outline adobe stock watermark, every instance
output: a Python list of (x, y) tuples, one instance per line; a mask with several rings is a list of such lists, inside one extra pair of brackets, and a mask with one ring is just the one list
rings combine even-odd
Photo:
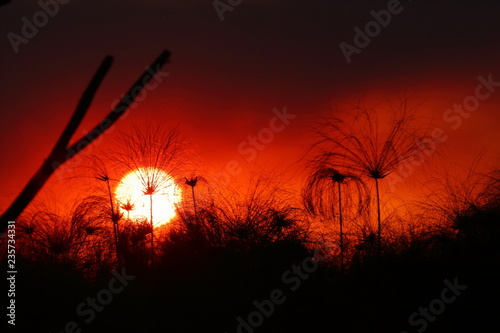
[(213, 0), (212, 4), (221, 22), (224, 21), (224, 13), (229, 12), (227, 11), (231, 12), (244, 1), (242, 0)]
[[(421, 166), (435, 153), (438, 144), (441, 144), (447, 141), (449, 137), (446, 130), (442, 128), (436, 127), (431, 132), (431, 136), (425, 137), (420, 141), (415, 141), (416, 147), (410, 158), (401, 161), (398, 166), (397, 170), (388, 176), (387, 180), (391, 190), (394, 190), (397, 184), (401, 183), (415, 172), (417, 167)], [(469, 119), (474, 112), (478, 110), (481, 102), (486, 100), (491, 97), (498, 87), (500, 87), (500, 82), (494, 81), (491, 72), (486, 78), (481, 75), (477, 77), (478, 83), (474, 89), (474, 93), (464, 98), (461, 103), (455, 103), (452, 108), (449, 108), (444, 111), (442, 118), (445, 123), (450, 124), (450, 128), (455, 131), (461, 127), (464, 119)]]
[[(121, 274), (114, 270), (111, 273), (115, 276), (109, 280), (107, 287), (100, 290), (95, 297), (89, 297), (83, 302), (77, 305), (76, 310), (76, 314), (82, 318), (84, 322), (88, 325), (96, 318), (96, 314), (102, 312), (105, 306), (109, 305), (113, 300), (115, 296), (123, 291), (125, 287), (129, 285), (129, 281), (135, 280), (135, 276), (126, 274), (125, 268), (122, 268)], [(79, 323), (75, 321), (66, 322), (62, 331), (58, 331), (58, 333), (81, 333), (82, 329)]]
[(321, 252), (325, 253), (329, 252), (330, 248), (322, 242), (320, 245), (314, 249), (313, 256), (307, 257), (302, 261), (301, 265), (293, 265), (282, 274), (281, 281), (285, 284), (285, 288), (278, 288), (271, 291), (268, 298), (261, 301), (255, 300), (252, 303), (255, 309), (243, 317), (239, 315), (236, 319), (237, 324), (236, 333), (253, 333), (256, 329), (264, 324), (265, 320), (273, 315), (277, 306), (285, 303), (287, 299), (286, 292), (293, 292), (299, 289), (302, 283), (308, 279), (319, 267), (319, 263), (328, 259)]
[(34, 13), (30, 19), (25, 16), (21, 18), (23, 24), (19, 35), (13, 32), (8, 32), (7, 37), (15, 53), (18, 54), (20, 45), (24, 44), (24, 45), (28, 44), (30, 40), (36, 37), (39, 32), (39, 30), (47, 25), (51, 18), (53, 18), (59, 13), (60, 5), (68, 4), (72, 0), (39, 0), (37, 3), (41, 9)]
[(6, 234), (8, 239), (7, 242), (7, 272), (8, 289), (7, 293), (8, 299), (7, 316), (9, 319), (7, 320), (8, 324), (15, 326), (16, 316), (16, 276), (17, 272), (16, 261), (16, 221), (8, 221), (8, 230)]
[[(439, 315), (443, 313), (447, 305), (453, 303), (461, 293), (469, 287), (458, 282), (458, 277), (455, 277), (452, 284), (447, 278), (443, 282), (446, 287), (442, 289), (439, 297), (430, 301), (427, 307), (419, 307), (418, 311), (413, 312), (408, 319), (408, 323), (419, 333), (425, 332), (429, 324), (435, 322)], [(408, 331), (402, 331), (399, 333), (411, 333)]]
[(376, 37), (381, 33), (382, 29), (387, 27), (390, 23), (393, 15), (400, 14), (404, 9), (399, 0), (389, 0), (387, 4), (387, 9), (384, 9), (377, 11), (371, 9), (370, 13), (374, 20), (367, 22), (364, 27), (364, 31), (356, 25), (353, 29), (355, 33), (352, 44), (342, 41), (339, 46), (348, 64), (352, 62), (351, 57), (355, 54), (360, 54), (362, 49), (366, 48), (371, 42), (372, 38)]
[[(282, 133), (285, 129), (297, 115), (288, 112), (287, 106), (284, 106), (281, 111), (274, 107), (272, 111), (274, 115), (269, 121), (266, 127), (261, 128), (255, 135), (250, 135), (238, 145), (237, 152), (243, 157), (246, 162), (253, 162), (257, 157), (259, 152), (263, 151), (275, 138), (277, 133)], [(223, 170), (216, 174), (216, 177), (221, 184), (228, 185), (230, 182), (232, 177), (239, 175), (242, 171), (241, 163), (238, 160), (234, 159), (227, 162), (224, 167)]]
[[(81, 150), (76, 155), (74, 150), (70, 147), (67, 148), (67, 157), (73, 157), (61, 165), (59, 162), (52, 162), (52, 168), (56, 169), (57, 180), (62, 180), (66, 174), (70, 174), (71, 169), (80, 165), (83, 163), (83, 155), (87, 156), (92, 154), (94, 148), (98, 146), (102, 143), (104, 135), (107, 135), (113, 132), (116, 124), (113, 124), (105, 130), (104, 129), (111, 124), (111, 120), (107, 117), (100, 123), (98, 128), (95, 128), (91, 131), (81, 130), (85, 138), (78, 144), (86, 149)], [(127, 118), (131, 109), (135, 109), (139, 104), (147, 98), (148, 92), (152, 91), (158, 87), (170, 73), (159, 70), (161, 65), (157, 65), (156, 69), (156, 73), (149, 67), (145, 68), (149, 74), (144, 77), (142, 84), (143, 88), (141, 90), (141, 85), (137, 85), (130, 90), (130, 94), (124, 95), (110, 103), (110, 108), (115, 113), (125, 112), (118, 120), (122, 120)], [(116, 107), (122, 99), (128, 106), (124, 105)], [(77, 145), (76, 150), (80, 149)], [(153, 80), (148, 83), (151, 78)]]

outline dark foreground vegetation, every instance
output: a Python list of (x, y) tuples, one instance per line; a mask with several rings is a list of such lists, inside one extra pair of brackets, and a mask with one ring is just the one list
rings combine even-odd
[(77, 207), (70, 222), (59, 221), (60, 228), (50, 228), (47, 221), (58, 218), (40, 212), (18, 223), (18, 242), (16, 294), (16, 329), (20, 332), (83, 332), (401, 332), (485, 332), (496, 326), (499, 309), (500, 253), (500, 206), (497, 194), (490, 194), (489, 201), (479, 206), (467, 203), (450, 215), (448, 227), (429, 228), (405, 238), (384, 239), (381, 255), (377, 257), (375, 233), (353, 246), (344, 273), (340, 269), (338, 253), (312, 237), (307, 225), (296, 210), (255, 197), (236, 213), (203, 204), (195, 216), (187, 211), (158, 237), (154, 265), (149, 260), (148, 224), (122, 222), (119, 248), (121, 268), (113, 257), (113, 237), (107, 216), (98, 214), (99, 199), (88, 200)]

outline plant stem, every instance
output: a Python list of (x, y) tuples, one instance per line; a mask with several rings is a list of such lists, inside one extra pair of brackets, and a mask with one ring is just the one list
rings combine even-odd
[(343, 273), (344, 269), (344, 253), (343, 234), (343, 224), (342, 205), (341, 186), (341, 182), (337, 182), (338, 186), (339, 206), (339, 215), (340, 235), (340, 239), (341, 259), (341, 270)]
[(153, 222), (153, 203), (152, 194), (150, 194), (150, 216), (151, 234), (151, 265), (153, 265), (154, 259), (154, 234), (153, 229), (154, 231)]
[(115, 222), (115, 214), (114, 207), (111, 190), (109, 182), (109, 180), (106, 181), (107, 185), (108, 191), (111, 209), (111, 218), (113, 225), (114, 236), (115, 244), (116, 254), (118, 265), (119, 266), (121, 266), (121, 263), (119, 251), (118, 227), (118, 221), (116, 220)]
[(195, 218), (195, 222), (198, 222), (197, 212), (196, 201), (195, 195), (194, 186), (192, 186), (192, 194), (194, 210)]
[(380, 258), (381, 250), (381, 217), (380, 202), (379, 187), (378, 178), (375, 178), (376, 191), (377, 201), (377, 220), (378, 224), (377, 239), (377, 254)]

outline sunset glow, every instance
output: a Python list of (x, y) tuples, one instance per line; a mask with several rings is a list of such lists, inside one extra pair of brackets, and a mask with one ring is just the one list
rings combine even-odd
[(482, 0), (441, 1), (181, 0), (64, 1), (60, 0), (0, 0), (0, 70), (2, 110), (0, 114), (0, 249), (5, 278), (3, 319), (12, 332), (224, 332), (228, 333), (379, 332), (487, 332), (498, 325), (500, 291), (495, 287), (500, 278), (500, 1)]
[[(172, 178), (166, 172), (156, 169), (140, 168), (127, 174), (122, 178), (115, 191), (115, 195), (120, 204), (120, 208), (125, 218), (129, 218), (132, 220), (150, 220), (151, 210), (151, 198), (153, 208), (153, 223), (155, 227), (168, 223), (176, 214), (176, 206), (181, 200), (181, 193)], [(151, 197), (147, 194), (145, 194), (148, 182), (154, 185), (155, 190)]]

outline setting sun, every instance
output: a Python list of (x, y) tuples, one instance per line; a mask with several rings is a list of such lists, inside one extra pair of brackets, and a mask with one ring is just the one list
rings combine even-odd
[(116, 199), (119, 201), (121, 211), (125, 217), (134, 220), (151, 220), (151, 203), (152, 201), (152, 217), (154, 226), (157, 227), (170, 221), (176, 214), (176, 204), (181, 201), (181, 195), (180, 190), (174, 182), (172, 177), (162, 170), (151, 168), (139, 168), (134, 171), (130, 172), (123, 177), (117, 186), (115, 192)]

